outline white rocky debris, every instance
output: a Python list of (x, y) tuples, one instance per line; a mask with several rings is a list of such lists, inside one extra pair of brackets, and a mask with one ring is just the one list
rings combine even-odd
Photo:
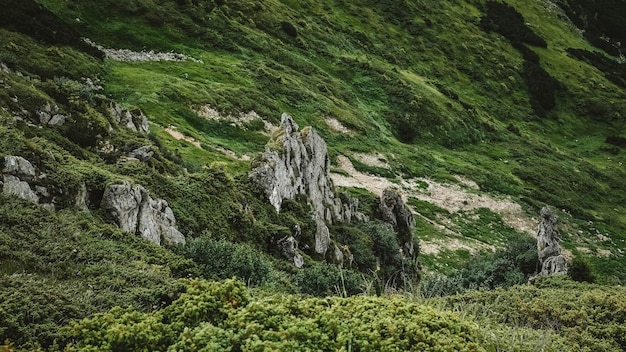
[(152, 50), (139, 52), (126, 49), (117, 49), (107, 48), (96, 43), (86, 38), (82, 38), (85, 42), (103, 52), (107, 58), (117, 61), (130, 62), (168, 61), (191, 61), (199, 63), (203, 63), (203, 61), (180, 53), (170, 52), (156, 52)]

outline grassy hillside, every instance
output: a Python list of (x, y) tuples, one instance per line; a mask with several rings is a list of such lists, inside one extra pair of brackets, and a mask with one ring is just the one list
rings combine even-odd
[[(626, 274), (626, 209), (622, 201), (626, 198), (626, 65), (613, 43), (624, 35), (619, 23), (586, 23), (587, 35), (580, 34), (581, 20), (590, 9), (574, 1), (372, 1), (206, 1), (188, 0), (10, 1), (11, 14), (0, 22), (0, 157), (17, 154), (32, 162), (55, 200), (57, 211), (0, 195), (0, 339), (22, 348), (129, 349), (198, 349), (202, 346), (282, 349), (289, 339), (303, 347), (311, 341), (325, 341), (324, 350), (383, 350), (404, 344), (442, 350), (529, 350), (541, 346), (554, 351), (576, 344), (583, 350), (623, 350), (623, 308), (618, 304)], [(398, 279), (404, 267), (395, 234), (377, 222), (331, 226), (333, 245), (348, 246), (355, 256), (355, 266), (342, 270), (309, 248), (302, 248), (306, 268), (298, 270), (284, 260), (273, 244), (301, 224), (304, 244), (316, 231), (305, 198), (287, 201), (278, 215), (246, 177), (253, 159), (270, 139), (266, 126), (278, 125), (281, 112), (291, 113), (300, 126), (312, 125), (327, 142), (334, 172), (352, 182), (340, 190), (360, 199), (363, 211), (373, 216), (378, 190), (367, 183), (354, 184), (355, 176), (399, 187), (416, 213), (415, 236), (421, 240), (422, 281)], [(138, 183), (169, 203), (189, 244), (180, 248), (160, 248), (119, 230), (99, 205), (105, 185), (124, 179)], [(557, 210), (562, 241), (577, 280), (597, 281), (597, 286), (555, 280), (533, 287), (495, 288), (523, 283), (536, 271), (536, 249), (530, 236), (540, 208), (546, 204)], [(140, 109), (149, 117), (151, 133), (145, 135), (117, 126), (107, 112), (111, 99), (129, 110)], [(80, 38), (110, 49), (185, 54), (186, 61), (122, 61), (106, 56)], [(39, 127), (35, 113), (48, 103), (69, 117), (64, 125)], [(333, 323), (336, 317), (369, 306), (372, 326)], [(176, 309), (207, 304), (224, 318), (212, 322), (213, 311), (202, 311), (190, 321), (179, 320)], [(150, 145), (156, 154), (144, 164), (119, 159), (143, 145)], [(401, 292), (404, 298), (306, 298), (298, 295), (382, 295)], [(442, 335), (404, 342), (402, 331), (388, 327), (391, 318), (415, 336)], [(87, 211), (76, 206), (73, 196), (84, 186), (90, 195)], [(235, 281), (207, 282), (236, 276), (255, 288), (251, 291)], [(579, 297), (579, 307), (549, 296)], [(493, 315), (478, 312), (478, 304), (493, 304)], [(217, 291), (215, 297), (194, 292), (198, 286)], [(224, 302), (219, 293), (227, 287), (235, 291)], [(104, 321), (118, 324), (108, 330), (99, 328)], [(612, 49), (597, 42), (605, 34)], [(288, 311), (283, 320), (265, 319)], [(160, 333), (141, 335), (146, 326)], [(415, 321), (415, 313), (432, 318)], [(472, 288), (495, 290), (463, 293)], [(613, 18), (601, 10), (599, 18)]]

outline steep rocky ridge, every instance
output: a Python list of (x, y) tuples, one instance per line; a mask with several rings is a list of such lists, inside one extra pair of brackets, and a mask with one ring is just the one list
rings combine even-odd
[(366, 220), (366, 216), (358, 211), (358, 200), (350, 198), (343, 202), (335, 193), (334, 185), (330, 176), (330, 163), (326, 143), (312, 127), (306, 127), (300, 131), (298, 126), (291, 116), (285, 113), (281, 117), (281, 124), (272, 134), (272, 138), (265, 148), (265, 152), (253, 162), (249, 177), (262, 188), (270, 203), (280, 212), (283, 199), (292, 199), (299, 194), (303, 194), (307, 196), (312, 209), (312, 216), (317, 226), (314, 248), (317, 253), (325, 254), (329, 247), (331, 239), (329, 230), (325, 222), (346, 222)]

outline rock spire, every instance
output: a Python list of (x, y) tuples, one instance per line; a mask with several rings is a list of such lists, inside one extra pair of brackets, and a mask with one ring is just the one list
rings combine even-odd
[(555, 226), (557, 221), (557, 219), (550, 208), (546, 206), (541, 209), (540, 213), (541, 217), (541, 221), (538, 227), (537, 234), (537, 247), (539, 260), (541, 268), (539, 275), (566, 274), (567, 272), (567, 267), (565, 259), (561, 252), (561, 247), (559, 243), (560, 238)]
[(292, 199), (299, 194), (307, 195), (312, 211), (312, 217), (317, 225), (314, 248), (317, 253), (325, 254), (331, 242), (330, 235), (326, 222), (360, 220), (366, 220), (365, 216), (357, 211), (358, 201), (353, 199), (344, 202), (335, 194), (333, 183), (329, 175), (330, 167), (330, 162), (325, 142), (312, 127), (306, 127), (300, 130), (297, 124), (290, 115), (284, 113), (281, 118), (281, 125), (272, 134), (271, 139), (266, 146), (263, 154), (253, 162), (252, 169), (249, 175), (250, 179), (262, 188), (270, 203), (280, 212), (283, 199)]

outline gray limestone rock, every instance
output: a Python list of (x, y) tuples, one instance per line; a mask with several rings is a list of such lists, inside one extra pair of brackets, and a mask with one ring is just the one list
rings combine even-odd
[(336, 245), (335, 244), (333, 255), (333, 261), (341, 268), (343, 267), (344, 263), (344, 255), (342, 250)]
[(21, 179), (32, 179), (36, 176), (35, 169), (31, 163), (27, 160), (22, 157), (18, 156), (4, 156), (4, 166), (2, 170), (3, 173), (13, 175), (18, 177)]
[(6, 196), (15, 196), (38, 204), (42, 198), (49, 198), (50, 196), (47, 188), (35, 183), (46, 176), (41, 174), (38, 179), (34, 166), (27, 160), (19, 156), (5, 156), (3, 166), (1, 170), (2, 176), (2, 194)]
[(304, 264), (304, 260), (301, 254), (297, 252), (298, 244), (296, 240), (293, 236), (291, 236), (280, 239), (277, 243), (281, 252), (285, 258), (293, 262), (297, 268), (301, 268)]
[(124, 126), (129, 129), (146, 135), (149, 131), (149, 126), (147, 118), (142, 111), (138, 109), (131, 111), (124, 109), (118, 104), (115, 102), (109, 102), (109, 112), (112, 119), (119, 125)]
[(51, 105), (49, 102), (43, 105), (41, 109), (36, 111), (35, 113), (38, 117), (39, 121), (41, 125), (60, 126), (64, 124), (67, 117), (59, 113), (59, 107), (56, 105)]
[(538, 227), (537, 234), (537, 245), (538, 255), (541, 267), (540, 275), (565, 274), (567, 273), (567, 265), (564, 257), (562, 256), (561, 249), (559, 242), (560, 238), (556, 227), (557, 218), (548, 206), (542, 208), (540, 213), (541, 217), (541, 221)]
[[(284, 199), (292, 199), (299, 194), (307, 195), (313, 212), (312, 216), (315, 220), (317, 225), (317, 232), (315, 238), (315, 249), (317, 253), (325, 254), (330, 243), (330, 233), (325, 222), (341, 221), (366, 218), (363, 214), (358, 213), (354, 203), (344, 206), (339, 198), (335, 195), (333, 183), (329, 175), (330, 165), (326, 144), (313, 128), (307, 127), (300, 130), (293, 118), (287, 114), (282, 114), (280, 127), (272, 133), (272, 138), (266, 146), (265, 151), (253, 164), (252, 169), (249, 175), (250, 179), (262, 188), (271, 203), (279, 212)], [(345, 209), (349, 211), (347, 215)]]
[[(415, 227), (415, 220), (411, 211), (402, 199), (400, 193), (396, 190), (390, 188), (386, 188), (381, 195), (379, 206), (379, 210), (383, 221), (390, 224), (397, 233), (401, 236), (410, 235), (413, 227)], [(405, 239), (401, 242), (410, 242), (410, 237)]]
[(35, 192), (31, 189), (29, 183), (21, 180), (17, 177), (12, 175), (3, 175), (3, 181), (2, 194), (5, 196), (15, 196), (35, 203), (39, 203), (39, 198)]
[(316, 224), (315, 247), (315, 252), (325, 255), (326, 251), (327, 251), (331, 241), (330, 235), (330, 231), (324, 221), (318, 218), (315, 219)]
[(418, 255), (418, 249), (415, 247), (413, 237), (413, 229), (415, 226), (415, 219), (411, 210), (405, 203), (402, 198), (400, 193), (396, 190), (391, 188), (387, 188), (382, 191), (379, 203), (379, 213), (382, 220), (396, 232), (397, 239), (401, 246), (401, 253), (404, 257), (412, 260), (416, 260)]
[(146, 189), (139, 185), (132, 185), (126, 181), (121, 184), (115, 184), (107, 186), (104, 193), (102, 201), (102, 208), (108, 212), (114, 219), (119, 226), (125, 231), (140, 235), (143, 238), (158, 244), (164, 243), (170, 245), (181, 244), (185, 244), (185, 239), (182, 233), (177, 229), (174, 214), (166, 201), (162, 199), (152, 199)]
[(129, 158), (133, 158), (138, 160), (142, 162), (146, 162), (147, 161), (154, 155), (154, 151), (153, 151), (151, 146), (150, 145), (146, 145), (136, 149), (130, 152), (128, 155)]
[(141, 202), (142, 202), (141, 186), (133, 186), (126, 181), (121, 184), (114, 184), (106, 187), (103, 195), (102, 204), (102, 208), (106, 211), (113, 217), (117, 224), (122, 230), (133, 233), (137, 231), (138, 216)]

